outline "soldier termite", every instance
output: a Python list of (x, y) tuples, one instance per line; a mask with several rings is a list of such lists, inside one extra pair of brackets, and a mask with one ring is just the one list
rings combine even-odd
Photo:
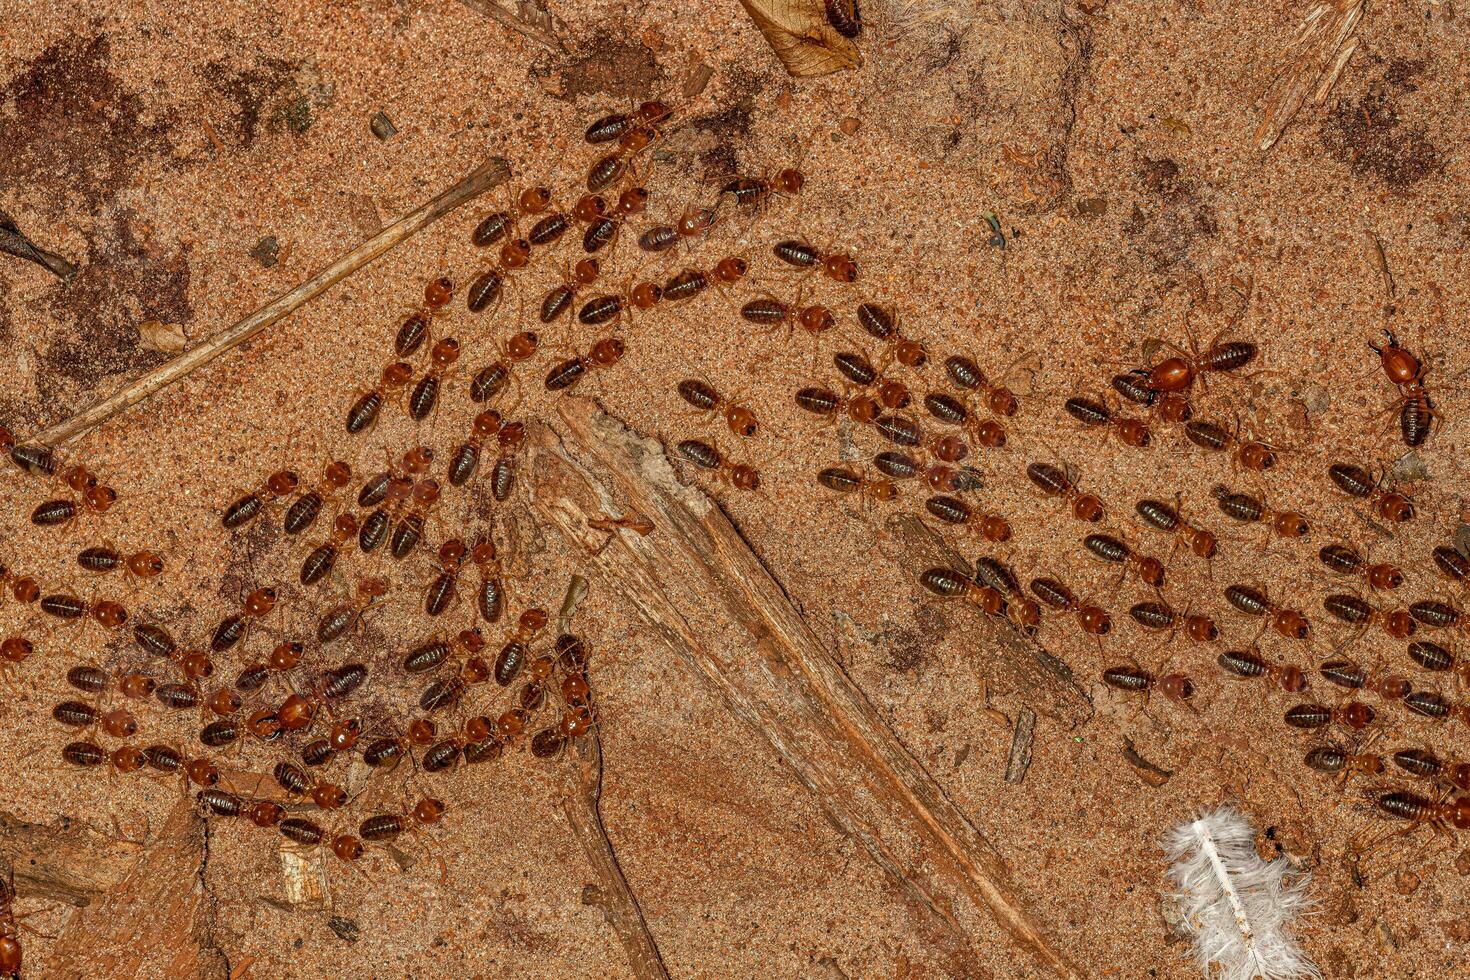
[(1391, 332), (1385, 331), (1386, 343), (1381, 345), (1369, 344), (1370, 349), (1379, 355), (1381, 365), (1386, 376), (1399, 390), (1400, 396), (1395, 406), (1399, 412), (1400, 431), (1403, 442), (1410, 447), (1418, 447), (1426, 441), (1439, 414), (1432, 402), (1423, 382), (1427, 369), (1418, 358), (1401, 346)]

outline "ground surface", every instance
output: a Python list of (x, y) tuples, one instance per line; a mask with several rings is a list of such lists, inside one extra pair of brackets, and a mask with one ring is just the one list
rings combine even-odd
[[(1369, 3), (1355, 54), (1323, 106), (1309, 104), (1266, 155), (1250, 138), (1303, 7), (1116, 2), (1088, 7), (1009, 3), (966, 10), (915, 1), (871, 12), (862, 70), (799, 83), (788, 78), (737, 4), (557, 4), (573, 54), (553, 53), (450, 0), (358, 4), (184, 3), (118, 6), (0, 2), (0, 204), (34, 239), (83, 267), (65, 287), (36, 266), (0, 259), (0, 421), (22, 434), (58, 421), (168, 356), (139, 344), (146, 320), (178, 325), (196, 343), (300, 280), (494, 153), (512, 160), (518, 180), (573, 187), (592, 154), (579, 140), (591, 118), (659, 92), (681, 108), (654, 179), (653, 215), (675, 216), (722, 172), (757, 172), (799, 157), (809, 179), (800, 201), (724, 228), (691, 262), (750, 246), (753, 271), (731, 299), (796, 290), (761, 246), (786, 233), (852, 250), (864, 268), (858, 294), (901, 304), (905, 328), (940, 354), (966, 349), (995, 373), (1014, 360), (1038, 364), (1008, 452), (986, 459), (986, 506), (1008, 514), (1017, 534), (1005, 553), (1024, 575), (1058, 574), (1112, 609), (1120, 625), (1104, 656), (1057, 623), (1041, 637), (1088, 686), (1097, 713), (1070, 729), (1041, 704), (1031, 770), (1018, 786), (1002, 780), (1021, 693), (992, 687), (987, 711), (973, 657), (975, 613), (929, 602), (885, 527), (881, 505), (835, 507), (810, 474), (839, 457), (838, 437), (792, 407), (793, 389), (834, 375), (807, 337), (754, 334), (718, 296), (633, 321), (624, 363), (582, 387), (634, 427), (672, 441), (715, 429), (672, 396), (673, 381), (698, 374), (756, 406), (769, 432), (729, 450), (762, 468), (763, 494), (713, 491), (857, 683), (1005, 860), (1064, 950), (1096, 976), (1192, 976), (1161, 914), (1161, 833), (1205, 806), (1236, 799), (1261, 828), (1263, 854), (1281, 849), (1314, 872), (1306, 949), (1331, 977), (1443, 975), (1464, 958), (1466, 884), (1446, 843), (1422, 833), (1375, 855), (1355, 882), (1340, 856), (1369, 819), (1360, 781), (1335, 786), (1299, 762), (1311, 740), (1281, 726), (1289, 696), (1223, 680), (1209, 653), (1177, 643), (1165, 654), (1123, 619), (1141, 593), (1082, 555), (1077, 526), (1020, 478), (1025, 461), (1066, 458), (1138, 541), (1166, 550), (1130, 520), (1135, 498), (1181, 493), (1201, 520), (1227, 532), (1208, 495), (1216, 482), (1256, 485), (1167, 431), (1137, 452), (1063, 421), (1058, 404), (1184, 336), (1187, 320), (1202, 342), (1226, 327), (1247, 282), (1253, 295), (1230, 335), (1256, 340), (1267, 374), (1213, 383), (1204, 408), (1284, 447), (1267, 494), (1313, 516), (1313, 541), (1259, 550), (1255, 533), (1231, 529), (1210, 578), (1183, 556), (1171, 570), (1170, 599), (1216, 616), (1233, 645), (1256, 631), (1219, 599), (1224, 583), (1256, 582), (1320, 622), (1310, 653), (1267, 636), (1266, 653), (1310, 666), (1351, 632), (1325, 621), (1315, 548), (1341, 537), (1405, 567), (1412, 599), (1445, 592), (1426, 556), (1455, 531), (1463, 493), (1470, 221), (1465, 144), (1470, 45), (1453, 2)], [(602, 815), (665, 960), (674, 976), (1031, 976), (1034, 969), (995, 928), (962, 950), (816, 807), (771, 751), (595, 583), (581, 620), (599, 653), (593, 669), (607, 766)], [(462, 376), (434, 420), (417, 428), (396, 411), (361, 445), (341, 433), (341, 412), (386, 360), (393, 325), (441, 268), (462, 284), (476, 259), (466, 241), (485, 201), (449, 217), (250, 344), (83, 440), (80, 454), (124, 494), (118, 513), (94, 528), (37, 534), (26, 518), (44, 491), (8, 472), (0, 505), (0, 559), (86, 590), (68, 555), (98, 536), (167, 553), (171, 571), (136, 604), (198, 639), (251, 588), (295, 567), (274, 539), (221, 533), (218, 510), (288, 460), (306, 473), (341, 455), (365, 471), (418, 437), (449, 445), (468, 424)], [(521, 755), (448, 785), (452, 819), (434, 834), (448, 871), (332, 871), (330, 908), (291, 908), (269, 838), (229, 823), (212, 827), (204, 882), (214, 897), (212, 944), (259, 976), (614, 976), (626, 968), (611, 931), (582, 897), (591, 874), (558, 809), (554, 768)], [(135, 837), (162, 825), (177, 795), (173, 783), (60, 772), (50, 706), (64, 696), (64, 667), (102, 641), (52, 628), (0, 711), (0, 772), (12, 814), (40, 824), (68, 816)], [(1325, 463), (1343, 457), (1386, 469), (1405, 451), (1376, 417), (1392, 396), (1365, 344), (1387, 325), (1429, 358), (1443, 424), (1418, 456), (1419, 519), (1393, 534), (1374, 529), (1324, 480)], [(1169, 656), (1201, 685), (1196, 713), (1154, 699), (1147, 713), (1095, 681), (1103, 666)], [(524, 589), (554, 607), (573, 567), (559, 539), (512, 505)], [(467, 364), (479, 365), (554, 280), (546, 263), (490, 323), (451, 307)], [(1385, 707), (1377, 751), (1424, 743), (1447, 755), (1470, 753), (1460, 721), (1437, 726)], [(323, 597), (285, 587), (281, 628), (314, 622)], [(1375, 630), (1353, 653), (1367, 665), (1413, 666)], [(1149, 786), (1120, 754), (1125, 737), (1173, 778)], [(482, 526), (482, 497), (449, 500), (446, 525)], [(40, 977), (63, 951), (27, 933), (27, 960)], [(352, 642), (395, 646), (399, 607)], [(714, 69), (709, 85), (685, 104), (679, 87), (700, 64)], [(855, 294), (804, 282), (846, 316)], [(852, 459), (877, 451), (870, 436), (841, 429)], [(28, 920), (54, 935), (70, 913), (65, 905)], [(624, 241), (615, 281), (645, 270)], [(551, 400), (534, 382), (523, 415), (543, 414)], [(381, 110), (399, 130), (384, 142), (367, 125)], [(14, 605), (0, 607), (0, 629), (23, 628)], [(997, 214), (1006, 247), (995, 246), (985, 213)], [(547, 332), (552, 349), (590, 341)]]

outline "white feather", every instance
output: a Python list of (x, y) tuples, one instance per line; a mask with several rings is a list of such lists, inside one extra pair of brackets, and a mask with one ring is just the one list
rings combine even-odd
[(1168, 876), (1180, 891), (1176, 897), (1194, 934), (1194, 954), (1206, 977), (1216, 976), (1221, 980), (1286, 980), (1305, 977), (1320, 980), (1321, 972), (1302, 951), (1289, 930), (1296, 915), (1313, 905), (1306, 893), (1307, 877), (1288, 882), (1284, 879), (1292, 867), (1285, 857), (1265, 862), (1255, 851), (1253, 829), (1245, 816), (1229, 806), (1223, 806), (1197, 820), (1179, 825), (1168, 834), (1163, 845), (1173, 863)]

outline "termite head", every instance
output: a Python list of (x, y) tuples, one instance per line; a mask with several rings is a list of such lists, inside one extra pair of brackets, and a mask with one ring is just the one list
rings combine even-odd
[(1178, 392), (1188, 389), (1194, 380), (1195, 370), (1191, 362), (1179, 357), (1170, 357), (1150, 369), (1146, 385), (1149, 389), (1158, 392)]

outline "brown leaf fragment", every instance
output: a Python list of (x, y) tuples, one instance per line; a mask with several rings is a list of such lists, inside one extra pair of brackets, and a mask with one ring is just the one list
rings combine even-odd
[(821, 0), (741, 0), (742, 5), (760, 30), (789, 74), (796, 77), (818, 76), (862, 66), (862, 56), (854, 43), (835, 31), (828, 22)]

